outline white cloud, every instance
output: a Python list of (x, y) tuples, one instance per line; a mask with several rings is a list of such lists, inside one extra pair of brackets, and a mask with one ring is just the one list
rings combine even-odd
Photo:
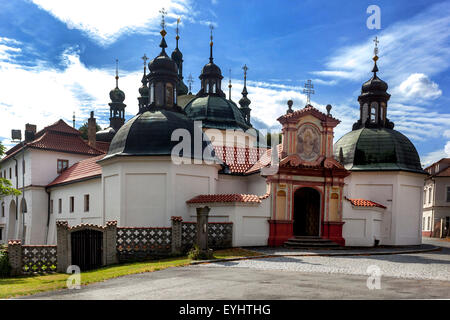
[(448, 129), (443, 132), (443, 136), (447, 138), (450, 138), (450, 129)]
[(443, 149), (437, 150), (429, 153), (422, 157), (421, 156), (422, 166), (426, 167), (438, 161), (443, 158), (449, 158), (450, 156), (450, 141), (447, 141), (446, 144)]
[(425, 74), (421, 73), (413, 73), (405, 80), (398, 86), (393, 89), (391, 93), (396, 97), (396, 100), (412, 101), (419, 102), (423, 102), (439, 98), (442, 94), (442, 90), (440, 90), (438, 84), (430, 80)]
[[(102, 114), (104, 119), (109, 118), (109, 91), (115, 87), (114, 66), (109, 70), (93, 68), (87, 68), (80, 60), (76, 50), (67, 50), (60, 56), (66, 67), (62, 71), (45, 65), (39, 65), (32, 67), (27, 67), (14, 63), (7, 53), (16, 51), (9, 48), (0, 48), (0, 57), (6, 55), (5, 59), (0, 59), (0, 115), (0, 134), (5, 145), (11, 145), (9, 140), (11, 129), (24, 129), (25, 123), (32, 123), (37, 125), (39, 130), (61, 118), (71, 125), (72, 113), (76, 111), (77, 127), (87, 120), (90, 111), (94, 110), (98, 119)], [(137, 99), (141, 76), (141, 71), (127, 72), (119, 81), (119, 86), (126, 94), (127, 114), (135, 114), (137, 110)], [(101, 120), (99, 124), (104, 127), (110, 122), (106, 120)]]
[[(413, 72), (421, 73), (431, 76), (448, 68), (450, 64), (450, 3), (444, 2), (433, 6), (424, 12), (410, 19), (389, 26), (378, 34), (380, 51), (380, 59), (378, 64), (382, 77), (389, 80), (390, 85), (397, 85)], [(343, 47), (330, 57), (326, 65), (326, 70), (312, 72), (318, 75), (339, 78), (351, 79), (357, 81), (369, 78), (373, 63), (372, 59), (373, 43), (371, 38), (359, 44)]]
[(97, 0), (93, 1), (89, 0), (32, 0), (38, 7), (48, 12), (52, 15), (66, 24), (69, 28), (73, 28), (81, 30), (94, 40), (105, 46), (110, 44), (117, 40), (123, 33), (136, 32), (145, 33), (159, 31), (161, 16), (159, 12), (163, 6), (168, 12), (168, 17), (173, 18), (181, 17), (183, 22), (186, 19), (193, 21), (193, 17), (195, 13), (191, 6), (191, 0), (135, 0), (131, 1), (111, 0)]

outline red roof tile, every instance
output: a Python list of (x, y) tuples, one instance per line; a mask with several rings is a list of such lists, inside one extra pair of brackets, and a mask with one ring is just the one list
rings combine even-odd
[[(31, 148), (55, 151), (90, 155), (95, 156), (105, 153), (101, 148), (94, 148), (89, 146), (81, 137), (79, 131), (66, 124), (63, 120), (59, 120), (59, 121), (49, 126), (48, 126), (36, 133), (34, 141), (26, 142), (24, 148)], [(2, 161), (7, 159), (22, 150), (22, 146), (20, 143), (6, 152), (6, 156), (2, 160)]]
[(104, 155), (98, 156), (83, 160), (76, 163), (64, 171), (53, 181), (48, 185), (48, 187), (77, 181), (86, 179), (101, 175), (102, 171), (101, 166), (96, 163), (96, 162), (104, 157)]
[[(247, 174), (253, 173), (258, 171), (264, 167), (268, 166), (270, 164), (272, 155), (272, 149), (266, 149), (257, 162), (246, 171)], [(282, 144), (278, 144), (280, 145), (277, 145), (278, 157), (281, 158), (282, 146)]]
[(236, 202), (251, 203), (260, 203), (262, 199), (265, 199), (270, 195), (268, 194), (261, 196), (250, 194), (212, 194), (210, 195), (199, 195), (185, 202), (188, 203), (211, 203), (215, 202), (224, 203)]
[(238, 147), (218, 146), (214, 146), (215, 152), (218, 159), (220, 160), (229, 167), (231, 173), (246, 173), (247, 170), (251, 168), (266, 151), (266, 148), (252, 148)]
[(385, 206), (372, 201), (363, 199), (351, 199), (346, 197), (345, 199), (351, 202), (351, 204), (355, 206), (366, 207), (379, 207), (384, 209), (387, 207)]
[(445, 169), (436, 174), (437, 177), (450, 177), (450, 167), (449, 167)]

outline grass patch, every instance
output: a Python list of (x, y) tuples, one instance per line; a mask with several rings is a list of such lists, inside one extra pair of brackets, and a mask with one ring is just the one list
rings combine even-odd
[(261, 253), (241, 248), (229, 248), (231, 249), (226, 249), (214, 251), (213, 256), (214, 254), (214, 258), (218, 259), (233, 258), (243, 257), (252, 256), (256, 256), (261, 255)]
[[(182, 257), (170, 258), (152, 261), (136, 262), (109, 266), (94, 270), (81, 273), (81, 284), (86, 285), (126, 275), (157, 271), (171, 267), (187, 266), (192, 260), (184, 256)], [(67, 278), (71, 275), (62, 273), (53, 273), (55, 274), (42, 275), (24, 276), (9, 278), (0, 278), (0, 298), (9, 298), (13, 297), (66, 288), (66, 284)], [(260, 255), (256, 252), (239, 248), (226, 249), (214, 251), (214, 258), (218, 259)]]

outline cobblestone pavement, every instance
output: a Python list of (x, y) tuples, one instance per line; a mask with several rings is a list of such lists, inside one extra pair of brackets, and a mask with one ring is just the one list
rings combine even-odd
[[(225, 262), (205, 264), (201, 265), (203, 267), (219, 267), (248, 268), (262, 270), (280, 270), (311, 273), (342, 274), (355, 275), (368, 275), (367, 270), (369, 266), (377, 266), (382, 273), (382, 276), (398, 278), (450, 281), (450, 249), (449, 242), (445, 242), (427, 239), (425, 242), (435, 245), (440, 245), (445, 246), (442, 250), (422, 253), (398, 254), (389, 255), (351, 256), (284, 256), (260, 259), (255, 259)], [(272, 249), (265, 249), (261, 248), (256, 250), (261, 252), (270, 253)], [(278, 254), (284, 253), (286, 249), (279, 249)], [(295, 254), (295, 252), (287, 251), (288, 254)], [(327, 253), (325, 250), (321, 253)]]

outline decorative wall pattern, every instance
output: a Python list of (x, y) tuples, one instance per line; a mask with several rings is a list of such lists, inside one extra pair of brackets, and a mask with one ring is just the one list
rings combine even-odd
[[(213, 249), (222, 248), (227, 248), (232, 247), (232, 234), (233, 224), (230, 222), (209, 222), (208, 225), (208, 246)], [(187, 251), (193, 246), (196, 241), (197, 231), (197, 224), (194, 222), (182, 222), (182, 245), (183, 251)]]
[(117, 230), (117, 250), (119, 261), (130, 260), (136, 260), (145, 259), (154, 256), (165, 255), (170, 254), (171, 250), (172, 228), (119, 228)]
[(30, 245), (28, 246), (22, 246), (22, 270), (24, 274), (38, 273), (42, 273), (55, 272), (57, 267), (57, 245)]

